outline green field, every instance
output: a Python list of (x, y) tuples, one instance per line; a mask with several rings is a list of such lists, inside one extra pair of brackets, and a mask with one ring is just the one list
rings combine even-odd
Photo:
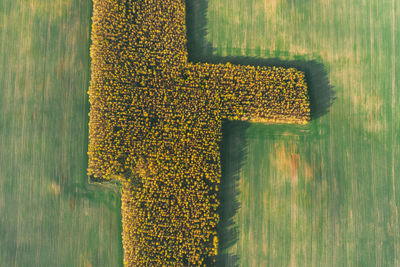
[[(400, 135), (400, 2), (396, 0), (302, 0), (208, 0), (207, 20), (201, 20), (205, 5), (195, 4), (194, 28), (204, 28), (208, 33), (205, 39), (195, 35), (196, 56), (211, 61), (223, 57), (245, 56), (261, 58), (279, 57), (284, 60), (297, 60), (307, 66), (309, 59), (325, 66), (330, 84), (336, 93), (336, 99), (328, 112), (305, 126), (231, 123), (224, 126), (223, 159), (222, 250), (221, 261), (229, 265), (250, 266), (400, 266)], [(90, 1), (2, 0), (0, 4), (0, 209), (0, 266), (122, 266), (121, 219), (118, 187), (87, 184), (87, 142), (89, 62)], [(319, 83), (312, 83), (314, 93), (318, 96)]]
[(118, 188), (89, 185), (86, 174), (87, 163), (88, 105), (87, 91), (89, 79), (89, 40), (91, 9), (91, 1), (67, 0), (48, 1), (44, 0), (27, 1), (1, 0), (0, 5), (0, 166), (0, 265), (5, 267), (14, 266), (115, 266), (122, 265), (122, 258), (120, 196)]
[[(356, 0), (318, 1), (268, 0), (208, 0), (207, 35), (204, 41), (209, 43), (213, 50), (212, 54), (205, 50), (204, 55), (212, 59), (213, 55), (222, 56), (280, 57), (285, 60), (315, 60), (325, 66), (330, 84), (336, 93), (336, 98), (328, 113), (314, 120), (308, 126), (254, 125), (239, 127), (235, 125), (227, 127), (224, 152), (225, 183), (233, 183), (229, 179), (237, 172), (238, 188), (226, 186), (229, 196), (235, 195), (240, 208), (233, 214), (233, 236), (224, 252), (226, 261), (241, 266), (400, 266), (400, 227), (399, 223), (400, 187), (400, 1)], [(243, 156), (238, 156), (238, 150), (244, 150)], [(317, 92), (321, 87), (312, 88)]]

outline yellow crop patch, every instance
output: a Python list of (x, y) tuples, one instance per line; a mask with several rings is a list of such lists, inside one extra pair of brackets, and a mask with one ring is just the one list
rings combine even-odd
[(304, 74), (293, 68), (258, 67), (227, 64), (189, 63), (187, 59), (185, 13), (185, 3), (181, 0), (148, 0), (138, 1), (94, 0), (91, 55), (92, 60), (90, 89), (89, 156), (88, 173), (93, 180), (107, 180), (118, 177), (122, 183), (122, 206), (124, 261), (125, 265), (150, 266), (171, 266), (204, 265), (215, 260), (218, 250), (216, 227), (219, 222), (217, 193), (221, 174), (219, 143), (222, 137), (221, 128), (223, 119), (275, 123), (306, 123), (310, 118), (309, 99)]

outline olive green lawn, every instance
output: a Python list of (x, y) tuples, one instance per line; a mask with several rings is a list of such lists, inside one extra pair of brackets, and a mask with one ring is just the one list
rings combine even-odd
[[(325, 66), (329, 81), (336, 93), (336, 99), (329, 112), (305, 126), (287, 125), (227, 125), (223, 149), (225, 225), (229, 225), (229, 215), (233, 215), (232, 235), (222, 237), (222, 260), (226, 265), (257, 266), (400, 266), (400, 134), (400, 2), (396, 0), (208, 0), (207, 22), (205, 26), (208, 32), (205, 42), (210, 42), (215, 56), (247, 56), (261, 58), (278, 57), (285, 60), (315, 60)], [(120, 197), (117, 186), (88, 185), (86, 176), (88, 119), (89, 43), (91, 2), (74, 0), (2, 0), (0, 7), (0, 266), (122, 266)], [(236, 172), (239, 178), (237, 188), (231, 186)], [(236, 213), (232, 212), (236, 204), (240, 205)]]
[(122, 266), (122, 258), (120, 196), (118, 188), (92, 185), (88, 184), (86, 173), (87, 164), (88, 102), (87, 90), (89, 79), (89, 42), (91, 7), (91, 1), (67, 0), (0, 0), (0, 266), (8, 267), (33, 266), (48, 267), (63, 266), (67, 267)]
[[(306, 0), (302, 1), (286, 0), (208, 0), (207, 38), (214, 50), (214, 55), (227, 56), (278, 57), (289, 60), (299, 59), (308, 60), (314, 59), (325, 66), (330, 83), (336, 93), (336, 98), (328, 113), (316, 119), (306, 126), (252, 125), (241, 132), (230, 133), (226, 141), (225, 159), (237, 150), (237, 143), (247, 143), (243, 148), (247, 152), (238, 173), (237, 201), (241, 204), (234, 218), (238, 241), (225, 250), (224, 254), (230, 254), (227, 262), (234, 263), (245, 266), (400, 266), (400, 135), (400, 2), (396, 0)], [(239, 161), (224, 162), (227, 173), (230, 169), (236, 169)]]

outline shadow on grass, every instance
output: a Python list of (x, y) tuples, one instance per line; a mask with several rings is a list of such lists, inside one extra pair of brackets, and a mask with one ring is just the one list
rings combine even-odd
[(207, 16), (208, 0), (186, 0), (186, 18), (189, 59), (190, 62), (226, 63), (228, 62), (235, 64), (257, 66), (273, 66), (289, 68), (295, 68), (304, 72), (305, 74), (309, 92), (311, 111), (311, 119), (314, 120), (328, 113), (331, 106), (335, 98), (335, 94), (332, 87), (329, 82), (326, 70), (323, 64), (313, 60), (309, 61), (303, 60), (282, 60), (278, 58), (271, 58), (267, 59), (237, 56), (232, 56), (222, 57), (214, 54), (214, 50), (206, 38), (207, 32)]
[(238, 198), (238, 185), (240, 177), (239, 174), (244, 163), (247, 153), (246, 146), (247, 148), (246, 130), (249, 126), (249, 123), (245, 122), (231, 121), (225, 121), (222, 128), (223, 136), (220, 146), (221, 152), (221, 162), (222, 174), (219, 194), (218, 196), (221, 202), (219, 207), (220, 221), (217, 227), (218, 238), (220, 242), (217, 260), (217, 266), (238, 266), (238, 256), (229, 252), (230, 248), (238, 242), (238, 227), (233, 220), (240, 206)]

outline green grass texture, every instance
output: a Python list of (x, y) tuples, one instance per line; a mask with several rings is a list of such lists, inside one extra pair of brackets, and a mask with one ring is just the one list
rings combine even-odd
[[(315, 1), (273, 0), (201, 0), (196, 2), (188, 0), (192, 10), (188, 15), (188, 23), (197, 31), (191, 32), (191, 57), (206, 61), (228, 60), (245, 63), (293, 65), (305, 70), (313, 94), (314, 118), (307, 126), (225, 123), (222, 147), (223, 180), (221, 186), (222, 212), (220, 266), (400, 266), (400, 228), (399, 221), (400, 191), (400, 97), (400, 9), (398, 1), (358, 0), (319, 0)], [(48, 1), (6, 0), (0, 2), (0, 171), (0, 266), (122, 266), (120, 199), (118, 187), (88, 184), (86, 175), (88, 118), (89, 42), (91, 3), (84, 1)], [(325, 107), (329, 86), (336, 93), (332, 106)]]
[(0, 187), (0, 266), (84, 266), (122, 266), (122, 253), (120, 199), (119, 188), (110, 186), (89, 185), (86, 173), (87, 164), (88, 114), (89, 108), (87, 91), (89, 80), (89, 41), (91, 10), (91, 1), (65, 0), (48, 1), (44, 0), (24, 1), (5, 0), (0, 2)]

